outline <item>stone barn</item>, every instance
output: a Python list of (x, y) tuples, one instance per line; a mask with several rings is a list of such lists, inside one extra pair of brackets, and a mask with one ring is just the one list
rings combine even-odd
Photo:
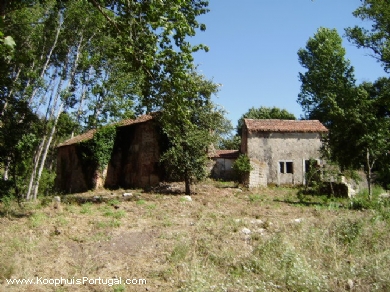
[(208, 166), (210, 172), (210, 176), (215, 179), (230, 180), (234, 179), (234, 172), (232, 167), (235, 161), (239, 155), (239, 150), (214, 150), (209, 152), (209, 158), (210, 162)]
[(152, 115), (143, 115), (136, 119), (128, 119), (117, 124), (115, 142), (110, 161), (106, 169), (102, 172), (98, 170), (97, 166), (86, 159), (85, 147), (82, 143), (91, 139), (97, 130), (91, 130), (85, 133), (70, 139), (57, 146), (57, 166), (56, 187), (61, 191), (68, 193), (83, 192), (100, 187), (113, 188), (122, 188), (147, 187), (157, 185), (163, 177), (159, 162), (161, 150), (160, 148), (162, 136), (160, 132), (155, 120)]
[(249, 187), (253, 187), (266, 186), (267, 184), (290, 185), (305, 184), (305, 175), (309, 167), (309, 159), (315, 159), (319, 164), (323, 163), (320, 158), (321, 136), (328, 132), (327, 128), (317, 120), (278, 120), (266, 119), (262, 120), (250, 119), (244, 119), (242, 135), (241, 152), (249, 156), (253, 170), (249, 173), (248, 183)]

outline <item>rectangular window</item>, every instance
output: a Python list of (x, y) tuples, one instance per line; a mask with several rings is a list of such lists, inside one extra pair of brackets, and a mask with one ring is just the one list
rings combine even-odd
[(289, 161), (280, 161), (279, 164), (279, 169), (280, 173), (291, 173), (292, 175), (293, 171), (293, 162)]
[(285, 166), (284, 168), (285, 164), (284, 162), (279, 162), (280, 166), (280, 173), (286, 173), (284, 172)]
[(293, 162), (286, 162), (286, 173), (293, 173)]

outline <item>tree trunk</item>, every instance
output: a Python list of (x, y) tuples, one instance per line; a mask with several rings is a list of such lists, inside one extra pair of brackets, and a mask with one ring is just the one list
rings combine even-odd
[[(42, 69), (40, 76), (41, 80), (43, 78), (48, 66), (52, 55), (54, 50), (56, 47), (58, 39), (61, 29), (62, 25), (60, 20), (57, 30), (54, 42), (47, 57), (46, 61)], [(38, 87), (35, 87), (31, 95), (28, 103), (31, 104), (32, 100), (34, 99), (35, 95), (38, 90)], [(59, 17), (60, 19), (60, 15), (59, 13)]]
[(368, 185), (369, 199), (371, 202), (372, 198), (372, 187), (371, 182), (372, 184), (372, 171), (375, 161), (375, 159), (374, 158), (370, 164), (370, 155), (369, 148), (367, 148), (366, 159), (367, 165), (367, 169), (366, 176)]
[(191, 185), (191, 181), (189, 176), (187, 172), (186, 171), (185, 178), (185, 194), (187, 195), (191, 195), (191, 188), (190, 190)]
[(26, 200), (30, 200), (31, 193), (33, 189), (33, 184), (34, 184), (37, 171), (39, 163), (39, 160), (41, 156), (46, 140), (46, 134), (38, 147), (37, 151), (34, 158), (34, 163), (32, 172), (30, 177), (29, 186), (26, 195)]
[(43, 154), (41, 160), (39, 169), (35, 183), (33, 191), (33, 199), (36, 200), (38, 192), (40, 180), (42, 173), (46, 160), (47, 154), (54, 136), (59, 117), (61, 114), (63, 109), (64, 103), (62, 102), (59, 109), (53, 126)]

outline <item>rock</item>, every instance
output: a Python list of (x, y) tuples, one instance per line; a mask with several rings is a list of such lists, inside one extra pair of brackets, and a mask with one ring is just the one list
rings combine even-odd
[(244, 228), (240, 231), (246, 235), (249, 235), (251, 232), (251, 230), (247, 228)]
[(53, 203), (53, 209), (55, 209), (55, 211), (60, 212), (62, 212), (61, 199), (59, 196), (55, 196), (52, 201)]
[(352, 279), (348, 279), (347, 282), (347, 288), (348, 290), (352, 290), (354, 286), (353, 280)]
[(185, 201), (192, 202), (192, 200), (191, 196), (187, 195), (185, 196), (184, 196), (181, 198)]
[(384, 199), (389, 199), (390, 198), (390, 194), (388, 193), (383, 193), (379, 195), (379, 198)]
[(260, 219), (254, 219), (256, 220), (251, 220), (250, 223), (252, 224), (261, 225), (265, 223)]

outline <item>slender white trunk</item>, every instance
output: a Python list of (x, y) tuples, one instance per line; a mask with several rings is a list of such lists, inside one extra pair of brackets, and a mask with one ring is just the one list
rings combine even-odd
[(38, 147), (38, 149), (34, 157), (33, 168), (30, 178), (28, 189), (26, 195), (26, 200), (30, 200), (31, 193), (33, 188), (34, 180), (36, 176), (39, 159), (41, 156), (45, 143), (47, 138), (46, 135), (45, 135), (40, 144)]
[[(38, 150), (37, 157), (37, 161), (34, 162), (33, 170), (30, 179), (29, 188), (26, 197), (27, 200), (29, 200), (32, 192), (34, 201), (37, 197), (40, 181), (44, 166), (46, 162), (47, 154), (50, 148), (55, 132), (59, 117), (63, 111), (64, 103), (65, 102), (61, 102), (60, 107), (57, 113), (54, 124), (52, 127), (49, 137), (45, 134), (41, 143)], [(55, 109), (58, 101), (64, 80), (61, 78), (57, 87), (57, 92), (49, 115), (49, 106), (47, 110), (46, 117), (47, 122), (53, 118)], [(79, 58), (81, 45), (83, 37), (81, 35), (79, 46), (78, 44), (75, 60), (71, 71), (68, 78), (68, 83), (66, 87), (68, 88), (72, 81), (73, 82)], [(65, 63), (65, 68), (67, 69), (69, 65), (69, 61), (71, 52), (71, 48), (69, 48), (67, 59)], [(52, 100), (52, 97), (49, 99)]]
[[(44, 76), (45, 72), (46, 72), (54, 50), (56, 47), (58, 40), (59, 35), (61, 30), (62, 25), (60, 21), (57, 29), (56, 34), (53, 45), (52, 46), (50, 50), (45, 63), (42, 69), (40, 76), (41, 80)], [(30, 105), (33, 100), (38, 89), (38, 87), (35, 87), (31, 95), (28, 103), (29, 103)], [(60, 15), (59, 16), (60, 18)]]
[(62, 102), (59, 109), (53, 126), (48, 140), (45, 147), (41, 160), (38, 173), (35, 182), (33, 190), (33, 199), (36, 200), (38, 192), (40, 180), (43, 170), (46, 160), (47, 154), (50, 148), (55, 132), (59, 117), (61, 114), (63, 110), (64, 103)]

